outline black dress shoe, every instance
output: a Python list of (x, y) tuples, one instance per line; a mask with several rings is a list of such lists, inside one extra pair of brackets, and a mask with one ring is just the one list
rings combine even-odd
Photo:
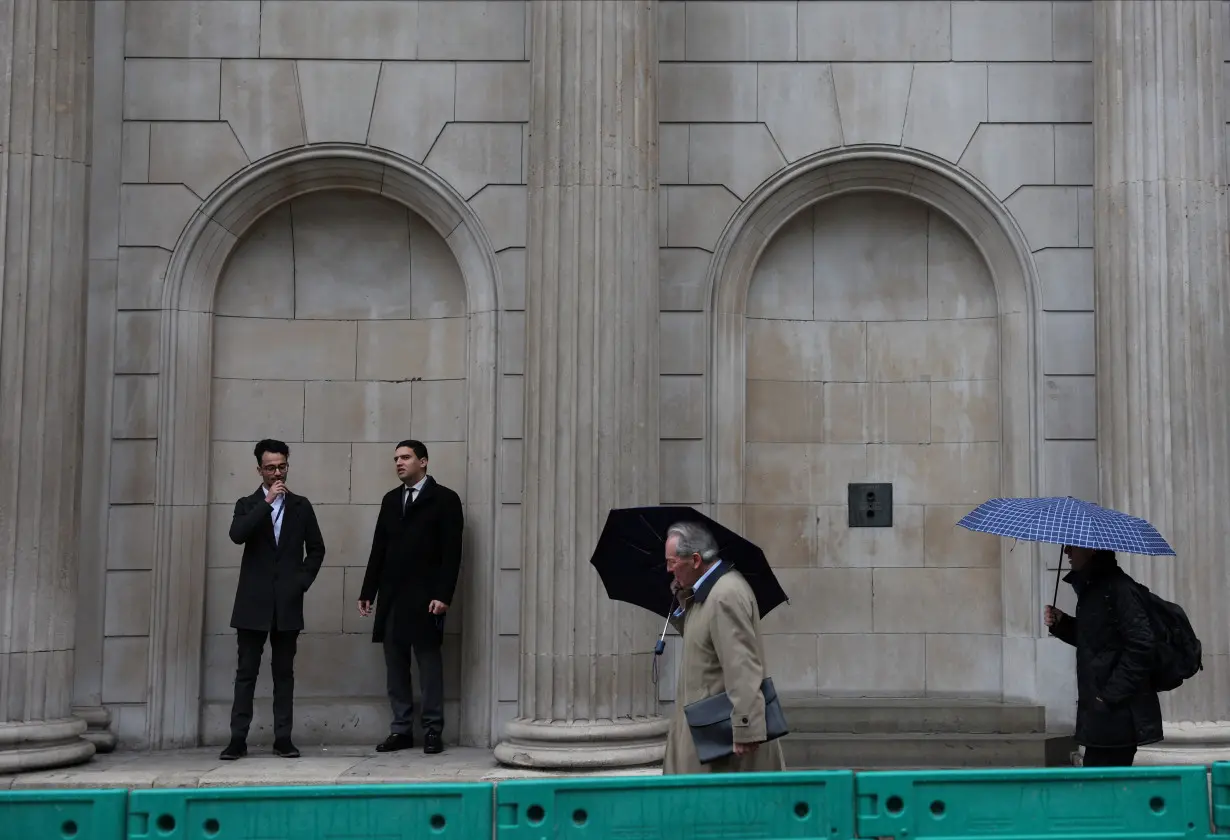
[(376, 746), (376, 752), (392, 752), (414, 747), (412, 735), (395, 733), (389, 735), (382, 743)]
[(443, 743), (440, 733), (434, 732), (426, 732), (424, 740), (424, 746), (423, 750), (425, 754), (438, 754), (443, 752)]
[(274, 741), (273, 750), (274, 754), (283, 758), (296, 758), (300, 757), (300, 752), (289, 739), (279, 739)]
[(231, 761), (236, 760), (247, 755), (247, 749), (245, 741), (232, 740), (221, 753), (219, 757), (222, 760)]

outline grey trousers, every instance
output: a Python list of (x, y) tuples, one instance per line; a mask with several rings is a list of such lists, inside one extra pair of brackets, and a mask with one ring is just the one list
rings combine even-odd
[(386, 667), (386, 685), (393, 717), (389, 731), (394, 734), (412, 734), (413, 702), (411, 671), (411, 651), (418, 663), (421, 683), (421, 721), (424, 732), (441, 733), (444, 725), (443, 704), (443, 667), (442, 650), (439, 645), (410, 644), (390, 641), (395, 615), (391, 613), (386, 625), (383, 649)]

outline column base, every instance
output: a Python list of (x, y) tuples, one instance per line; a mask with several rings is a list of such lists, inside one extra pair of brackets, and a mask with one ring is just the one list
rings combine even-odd
[(115, 749), (117, 742), (117, 737), (110, 729), (111, 718), (108, 710), (102, 706), (90, 706), (88, 707), (73, 707), (72, 714), (86, 722), (88, 730), (81, 736), (86, 740), (94, 744), (97, 753), (110, 753)]
[(87, 729), (87, 722), (74, 717), (50, 721), (18, 722), (0, 722), (0, 773), (24, 772), (62, 767), (86, 762), (96, 753), (95, 745), (82, 737)]
[(1207, 765), (1216, 762), (1230, 760), (1230, 721), (1204, 722), (1165, 722), (1164, 727), (1164, 741), (1138, 749), (1135, 764), (1144, 766)]
[(666, 736), (669, 729), (669, 719), (655, 716), (613, 721), (538, 721), (518, 719), (507, 724), (504, 739), (495, 749), (494, 756), (501, 764), (520, 768), (543, 769), (598, 770), (649, 765), (661, 762), (664, 757)]

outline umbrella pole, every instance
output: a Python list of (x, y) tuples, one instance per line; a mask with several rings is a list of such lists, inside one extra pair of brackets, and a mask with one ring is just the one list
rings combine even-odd
[(1052, 608), (1056, 605), (1058, 593), (1062, 572), (1063, 546), (1060, 547), (1059, 561), (1057, 565), (1056, 576), (1056, 581), (1054, 595), (1051, 604)]

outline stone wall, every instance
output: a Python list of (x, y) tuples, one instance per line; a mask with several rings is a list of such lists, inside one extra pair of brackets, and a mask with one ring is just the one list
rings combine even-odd
[[(799, 215), (779, 231), (757, 265), (749, 291), (747, 347), (748, 363), (744, 525), (747, 536), (765, 549), (792, 600), (765, 621), (767, 651), (781, 688), (837, 695), (1001, 695), (1001, 587), (998, 540), (953, 528), (960, 515), (1000, 490), (1000, 404), (997, 301), (988, 269), (969, 238), (943, 216), (915, 200), (882, 193), (862, 193), (829, 200)], [(893, 483), (892, 528), (849, 528), (846, 482), (889, 481)]]
[[(397, 481), (391, 461), (395, 442), (410, 436), (428, 445), (431, 474), (465, 498), (467, 330), (465, 288), (458, 266), (443, 239), (417, 215), (386, 199), (360, 193), (310, 193), (281, 206), (255, 224), (230, 257), (215, 304), (209, 512), (203, 738), (207, 744), (227, 741), (236, 652), (230, 619), (242, 551), (227, 537), (236, 498), (251, 493), (259, 482), (251, 447), (263, 435), (284, 439), (292, 447), (288, 486), (313, 502), (326, 544), (326, 562), (306, 597), (296, 682), (296, 727), (302, 741), (375, 743), (385, 736), (389, 719), (381, 647), (371, 643), (371, 620), (358, 617), (356, 607), (380, 499)], [(446, 624), (446, 738), (457, 735), (462, 604)], [(272, 739), (269, 704), (258, 702), (252, 739)], [(266, 671), (258, 682), (258, 698), (269, 699), (272, 684)]]
[[(720, 502), (713, 510), (732, 524), (758, 530), (749, 481), (739, 500), (723, 496), (722, 464), (731, 451), (706, 437), (722, 430), (722, 392), (704, 379), (723, 376), (724, 348), (709, 341), (721, 329), (704, 314), (723, 293), (712, 288), (714, 260), (739, 232), (726, 226), (762, 183), (811, 156), (862, 145), (914, 152), (919, 162), (935, 161), (981, 183), (1009, 213), (1008, 226), (1027, 243), (1031, 263), (1026, 347), (1028, 376), (1001, 396), (1008, 411), (1027, 428), (1028, 492), (1097, 498), (1092, 280), (1092, 5), (1086, 2), (664, 2), (660, 3), (660, 109), (662, 317), (662, 485), (664, 502)], [(1057, 727), (1072, 719), (1070, 652), (1043, 636), (1036, 614), (1051, 597), (1053, 559), (1024, 548), (1010, 558), (1025, 570), (1001, 569), (1001, 576), (1016, 578), (1002, 596), (1016, 606), (1000, 617), (993, 607), (975, 622), (983, 640), (970, 654), (971, 675), (938, 680), (949, 689), (990, 690), (1012, 698), (1044, 699)], [(850, 632), (875, 626), (873, 610), (848, 620), (816, 616), (817, 626)], [(851, 583), (828, 593), (821, 604), (870, 592)], [(861, 189), (900, 189), (877, 179), (873, 166), (859, 178)], [(947, 610), (968, 591), (950, 589), (932, 609)], [(835, 486), (870, 476), (852, 468), (832, 477)], [(1000, 490), (984, 469), (977, 490)], [(804, 642), (804, 669), (820, 654)], [(748, 384), (748, 424), (755, 424), (751, 401), (757, 385)], [(926, 677), (917, 671), (907, 680), (916, 692)], [(749, 443), (745, 455), (752, 467), (759, 444)], [(872, 683), (841, 686), (854, 692), (876, 689)], [(988, 247), (977, 231), (969, 231), (980, 252)], [(831, 666), (827, 652), (817, 664), (820, 674)], [(840, 570), (832, 575), (867, 576), (862, 570)], [(998, 632), (1006, 637), (999, 652), (991, 639)], [(769, 370), (774, 362), (760, 354), (756, 363)], [(748, 324), (747, 345), (750, 356), (754, 329)], [(923, 354), (926, 344), (920, 335), (914, 349)]]
[[(465, 466), (432, 464), (465, 486), (476, 609), (464, 608), (460, 736), (486, 744), (517, 711), (524, 352), (525, 198), (530, 42), (523, 2), (231, 0), (99, 0), (96, 13), (89, 380), (111, 384), (88, 393), (87, 457), (96, 457), (83, 486), (83, 556), (98, 584), (82, 588), (78, 695), (100, 697), (126, 745), (192, 743), (202, 718), (194, 697), (218, 697), (220, 675), (198, 676), (219, 617), (200, 595), (223, 573), (206, 571), (210, 507), (247, 488), (247, 429), (227, 449), (220, 412), (208, 437), (200, 438), (191, 422), (230, 399), (220, 387), (233, 316), (212, 317), (213, 289), (227, 255), (259, 215), (309, 189), (359, 188), (412, 202), (453, 251), (468, 294)], [(695, 504), (777, 546), (787, 532), (757, 518), (755, 469), (769, 442), (731, 422), (726, 380), (739, 382), (738, 417), (769, 384), (720, 345), (729, 321), (711, 315), (724, 293), (723, 255), (740, 234), (740, 212), (763, 200), (766, 179), (781, 183), (784, 202), (807, 159), (859, 149), (899, 156), (976, 186), (997, 221), (957, 223), (984, 261), (979, 307), (999, 302), (1000, 367), (998, 438), (985, 414), (957, 415), (940, 425), (970, 447), (1001, 443), (1000, 487), (1096, 498), (1092, 265), (1092, 41), (1087, 0), (1047, 2), (689, 2), (660, 0), (658, 69), (661, 280), (661, 489), (663, 502)], [(953, 549), (993, 591), (990, 569), (998, 567), (1003, 611), (955, 631), (975, 639), (973, 678), (935, 676), (935, 690), (987, 691), (1015, 698), (1046, 700), (1056, 726), (1071, 716), (1070, 652), (1042, 638), (1037, 613), (1051, 595), (1053, 559), (1019, 548), (1010, 565)], [(820, 446), (933, 446), (933, 413), (926, 443), (879, 441), (878, 414), (819, 388)], [(373, 448), (372, 491), (388, 478), (377, 455), (388, 442), (377, 420), (334, 417), (353, 426), (349, 441), (296, 441), (292, 468), (305, 480), (327, 466), (329, 446)], [(822, 539), (816, 528), (813, 572), (875, 579), (881, 561)], [(825, 406), (851, 407), (861, 442), (836, 444), (823, 438)], [(913, 574), (929, 573), (926, 509), (901, 514), (902, 540), (921, 514), (923, 538), (902, 549)], [(1025, 243), (1021, 282), (1010, 290), (995, 235)], [(971, 202), (954, 186), (946, 208), (929, 199), (928, 238)], [(986, 464), (977, 484), (952, 497), (909, 497), (905, 505), (964, 504), (996, 480)], [(834, 655), (803, 640), (799, 663), (821, 681)], [(726, 272), (761, 296), (772, 252), (753, 281), (755, 258)], [(338, 569), (359, 561), (339, 521), (329, 552)], [(878, 179), (873, 165), (858, 175), (859, 189), (914, 189)], [(836, 628), (856, 636), (877, 631), (872, 611)], [(801, 607), (810, 589), (797, 566), (784, 570)], [(829, 628), (825, 623), (774, 640), (775, 658), (796, 649), (787, 638)], [(437, 191), (406, 188), (407, 172), (424, 172)], [(281, 177), (278, 168), (314, 154), (322, 162)], [(783, 344), (780, 358), (751, 356), (770, 369), (801, 349)], [(329, 313), (357, 331), (369, 313)], [(722, 313), (746, 310), (753, 335), (756, 301), (746, 299)], [(795, 502), (838, 507), (842, 499), (799, 496)], [(227, 278), (223, 298), (256, 287)], [(860, 567), (836, 568), (843, 549), (859, 557)], [(303, 329), (297, 312), (279, 311), (289, 330)], [(824, 584), (825, 599), (862, 591)], [(747, 429), (763, 431), (764, 415), (749, 412)], [(659, 696), (669, 706), (674, 688), (667, 677)], [(871, 381), (840, 383), (861, 395)], [(921, 393), (922, 373), (901, 394)], [(785, 612), (774, 629), (792, 629)]]
[[(91, 308), (92, 347), (114, 351), (91, 360), (91, 373), (115, 384), (92, 399), (94, 438), (107, 442), (101, 477), (85, 494), (96, 540), (85, 559), (108, 569), (96, 611), (100, 649), (77, 682), (97, 685), (124, 745), (190, 743), (201, 720), (211, 732), (212, 710), (193, 721), (193, 628), (206, 635), (201, 695), (216, 704), (228, 680), (215, 636), (223, 624), (217, 596), (204, 609), (200, 592), (224, 590), (235, 552), (217, 545), (219, 509), (254, 482), (248, 438), (285, 433), (293, 442), (293, 467), (303, 490), (319, 504), (367, 505), (391, 484), (390, 442), (417, 432), (432, 442), (432, 469), (467, 499), (467, 572), (488, 602), (465, 619), (476, 627), (462, 737), (486, 743), (497, 720), (515, 714), (518, 601), (519, 409), (497, 410), (518, 405), (523, 346), (525, 125), (528, 115), (527, 35), (523, 2), (158, 2), (105, 0), (96, 37), (95, 183), (90, 257), (101, 291)], [(209, 363), (167, 345), (176, 283), (204, 266), (215, 272), (250, 220), (238, 219), (220, 246), (203, 246), (178, 267), (202, 201), (224, 194), (250, 165), (323, 143), (345, 144), (424, 167), (442, 186), (420, 200), (434, 230), (410, 215), (411, 234), (426, 237), (439, 278), (405, 296), (405, 269), (391, 252), (375, 267), (362, 235), (385, 237), (407, 224), (403, 209), (374, 219), (347, 251), (334, 248), (355, 207), (335, 191), (301, 201), (306, 220), (315, 213), (317, 253), (308, 253), (309, 276), (296, 275), (296, 296), (287, 297), (285, 268), (267, 264), (280, 248), (262, 245), (291, 210), (275, 210), (239, 248), (209, 331), (217, 344), (215, 385), (183, 397), (159, 380), (172, 369)], [(347, 403), (356, 387), (378, 404), (393, 385), (357, 385), (364, 371), (349, 370), (347, 385), (323, 384), (387, 329), (392, 343), (432, 346), (430, 378), (462, 380), (413, 383), (440, 413), (405, 430)], [(311, 601), (315, 633), (358, 630), (345, 608), (353, 593), (344, 568), (364, 562), (369, 535), (361, 512), (326, 510), (321, 517), (331, 557)], [(213, 451), (192, 454), (209, 489), (182, 501), (166, 477), (181, 457), (158, 439), (186, 415), (208, 411), (214, 403)], [(309, 178), (259, 187), (249, 201), (269, 208), (317, 179), (394, 196), (409, 189), (377, 166), (344, 161), (312, 168)], [(240, 411), (255, 386), (232, 384), (236, 379), (304, 381), (286, 403), (304, 402), (300, 431), (292, 435), (281, 412)], [(339, 299), (311, 280), (311, 264), (346, 272), (345, 257), (366, 280), (364, 303)], [(430, 338), (398, 325), (468, 313), (470, 326), (448, 332), (448, 348), (466, 347), (461, 369)], [(171, 561), (183, 514), (200, 539), (210, 533), (209, 573)], [(368, 674), (352, 689), (339, 677), (331, 690), (305, 676), (304, 693), (379, 695), (383, 665), (359, 645)], [(303, 353), (276, 356), (295, 370), (254, 367), (233, 354), (271, 334)], [(277, 321), (253, 335), (245, 321), (254, 311)], [(400, 287), (377, 282), (374, 270), (401, 272)], [(460, 225), (449, 208), (465, 204), (477, 223)], [(497, 277), (500, 288), (477, 294), (474, 277)], [(510, 375), (483, 398), (497, 367)], [(511, 480), (497, 481), (497, 462), (510, 465)], [(458, 286), (458, 253), (464, 254), (465, 287)], [(159, 600), (173, 601), (183, 617), (167, 614)], [(450, 697), (459, 692), (454, 656)], [(482, 252), (488, 245), (496, 257), (488, 269)], [(480, 445), (461, 443), (479, 429)]]

